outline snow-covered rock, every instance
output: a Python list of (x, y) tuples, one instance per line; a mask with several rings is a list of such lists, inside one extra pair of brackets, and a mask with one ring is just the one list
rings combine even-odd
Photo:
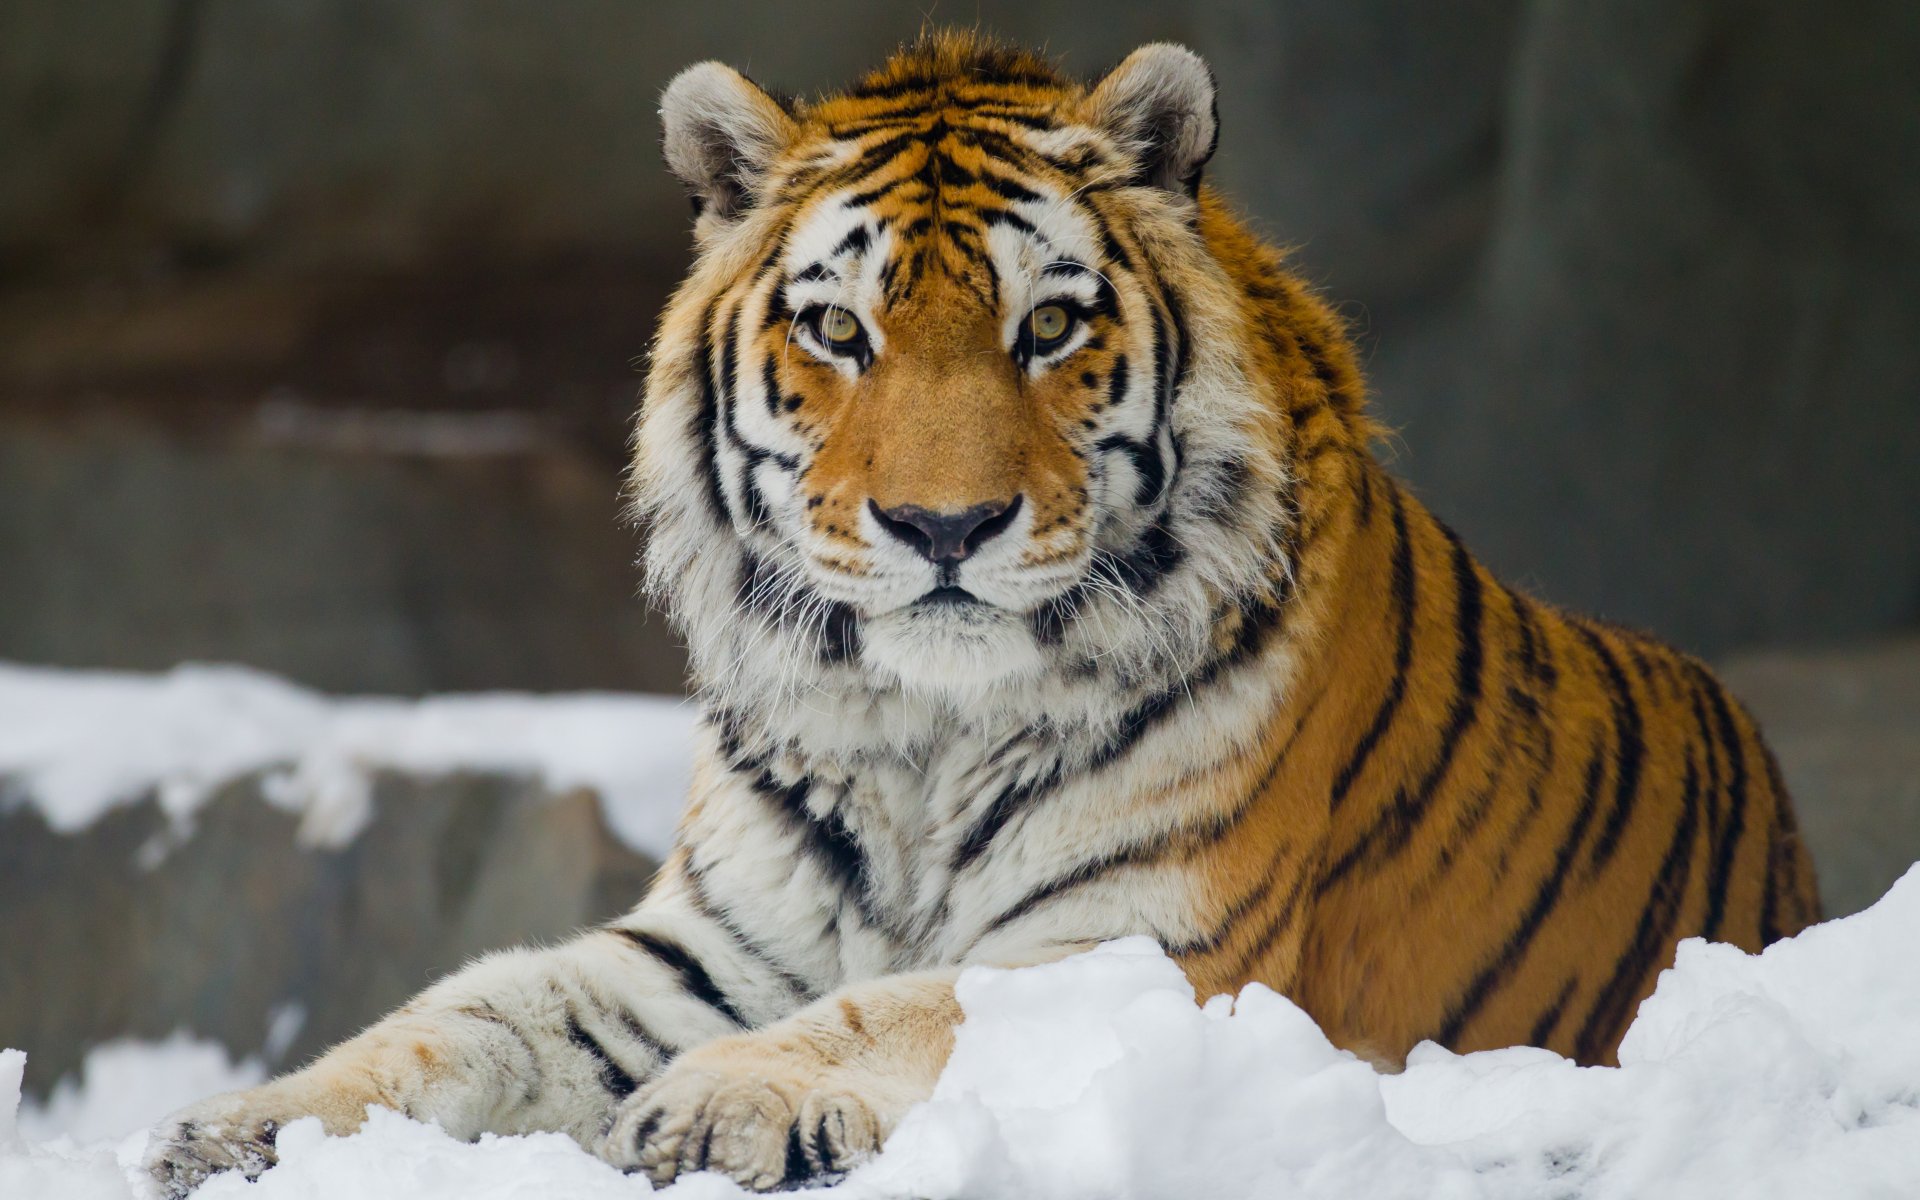
[[(1920, 1196), (1920, 870), (1913, 870), (1873, 909), (1816, 927), (1757, 956), (1691, 940), (1641, 1009), (1615, 1068), (1581, 1068), (1544, 1050), (1516, 1049), (1459, 1056), (1426, 1045), (1402, 1074), (1384, 1076), (1330, 1045), (1306, 1014), (1263, 987), (1196, 1006), (1178, 969), (1146, 940), (1127, 940), (1060, 963), (1015, 971), (972, 970), (959, 985), (966, 1019), (934, 1100), (912, 1112), (879, 1157), (832, 1188), (808, 1193), (826, 1199), (1018, 1197), (1022, 1200), (1392, 1198), (1455, 1200), (1648, 1200), (1716, 1197), (1847, 1200)], [(617, 1175), (560, 1137), (488, 1138), (469, 1146), (395, 1115), (379, 1112), (357, 1136), (326, 1140), (311, 1121), (282, 1132), (282, 1163), (255, 1184), (218, 1177), (200, 1193), (207, 1200), (486, 1200), (526, 1197), (583, 1200), (647, 1195), (642, 1179)], [(137, 1196), (138, 1132), (116, 1144), (6, 1139), (21, 1060), (0, 1055), (0, 1196), (56, 1200)], [(726, 1180), (697, 1175), (666, 1192), (677, 1200), (740, 1196)], [(177, 1046), (153, 1060), (163, 1075), (177, 1069)], [(132, 1088), (123, 1061), (113, 1086)]]
[(669, 847), (690, 774), (688, 744), (696, 713), (687, 703), (663, 697), (605, 694), (531, 696), (516, 694), (451, 695), (418, 700), (325, 697), (268, 674), (234, 666), (184, 666), (162, 675), (30, 668), (0, 663), (0, 779), (8, 805), (34, 805), (57, 832), (82, 830), (115, 807), (153, 796), (183, 833), (198, 809), (227, 784), (259, 774), (269, 798), (301, 816), (301, 836), (313, 845), (340, 846), (364, 829), (372, 814), (373, 780), (382, 771), (420, 776), (479, 773), (531, 776), (555, 794), (586, 788), (600, 799), (609, 827), (637, 850), (658, 860)]
[[(194, 667), (155, 676), (0, 667), (0, 1040), (33, 1050), (26, 1090), (37, 1096), (78, 1069), (88, 1048), (119, 1037), (160, 1038), (181, 1027), (277, 1067), (349, 1035), (467, 958), (508, 944), (558, 939), (628, 909), (643, 892), (684, 798), (693, 712), (681, 702), (647, 696), (452, 696), (421, 701), (325, 697), (251, 670)], [(275, 1041), (267, 1018), (295, 1007), (305, 1016), (291, 1040)]]

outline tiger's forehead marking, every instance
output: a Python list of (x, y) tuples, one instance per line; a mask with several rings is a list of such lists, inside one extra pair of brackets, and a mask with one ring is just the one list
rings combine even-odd
[(789, 278), (801, 284), (821, 281), (849, 291), (864, 276), (878, 286), (863, 298), (869, 306), (895, 306), (912, 299), (931, 273), (952, 280), (990, 311), (1025, 303), (1050, 264), (1091, 264), (1117, 248), (1111, 233), (1075, 197), (1089, 190), (1081, 160), (1074, 152), (1086, 134), (1056, 124), (1041, 106), (1028, 113), (999, 103), (919, 108), (826, 128), (850, 135), (816, 152), (813, 163), (832, 162), (786, 235), (783, 259)]

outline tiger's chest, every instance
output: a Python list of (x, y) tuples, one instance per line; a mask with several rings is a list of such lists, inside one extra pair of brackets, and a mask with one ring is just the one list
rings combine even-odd
[(842, 775), (816, 774), (809, 790), (809, 809), (848, 855), (844, 899), (835, 912), (843, 967), (849, 978), (956, 962), (979, 933), (995, 894), (1009, 887), (1010, 847), (1002, 835), (1040, 803), (1039, 792), (1060, 782), (1059, 745), (962, 733), (921, 758), (864, 763)]

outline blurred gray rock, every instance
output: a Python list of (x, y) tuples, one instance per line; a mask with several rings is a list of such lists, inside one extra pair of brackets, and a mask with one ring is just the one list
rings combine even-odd
[(374, 820), (349, 845), (332, 851), (298, 844), (295, 815), (262, 801), (254, 779), (231, 784), (196, 813), (192, 836), (172, 848), (167, 820), (151, 800), (115, 810), (78, 835), (55, 835), (31, 806), (0, 806), (0, 1046), (29, 1050), (28, 1089), (39, 1095), (78, 1066), (87, 1046), (114, 1037), (160, 1038), (179, 1028), (219, 1040), (237, 1055), (262, 1053), (272, 1013), (290, 1005), (305, 1017), (275, 1066), (291, 1064), (352, 1033), (474, 955), (523, 942), (556, 939), (625, 911), (638, 901), (656, 866), (609, 834), (592, 794), (548, 795), (524, 779), (473, 775), (428, 779), (389, 775), (376, 780)]
[(1805, 836), (1817, 862), (1825, 912), (1832, 917), (1867, 908), (1920, 858), (1920, 639), (1906, 639), (1826, 652), (1777, 652), (1743, 657), (1725, 665), (1722, 676), (1754, 713), (1777, 754)]
[(333, 691), (399, 693), (479, 689), (679, 691), (685, 665), (677, 643), (639, 597), (635, 539), (620, 517), (616, 474), (608, 463), (549, 436), (535, 415), (312, 410), (290, 403), (258, 409), (253, 422), (214, 433), (68, 422), (0, 424), (0, 658), (66, 665), (162, 670), (184, 660), (242, 662)]
[(1367, 366), (1403, 472), (1491, 565), (1559, 602), (1654, 630), (1698, 652), (1856, 637), (1920, 623), (1920, 10), (1901, 0), (1820, 5), (1800, 0), (1481, 0), (1440, 5), (1250, 0), (1195, 9), (1224, 90), (1219, 178), (1260, 216), (1354, 319), (1369, 348)]

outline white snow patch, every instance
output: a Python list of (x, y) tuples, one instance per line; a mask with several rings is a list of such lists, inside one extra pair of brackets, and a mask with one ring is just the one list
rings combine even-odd
[(300, 835), (309, 845), (338, 846), (350, 841), (371, 817), (373, 774), (385, 770), (431, 775), (475, 771), (520, 773), (537, 777), (555, 793), (584, 787), (598, 795), (611, 831), (641, 852), (660, 857), (668, 850), (689, 781), (693, 707), (666, 697), (609, 694), (529, 695), (507, 693), (441, 696), (422, 700), (326, 697), (261, 672), (230, 666), (184, 666), (160, 675), (42, 669), (0, 664), (0, 776), (7, 804), (35, 804), (56, 831), (78, 832), (112, 808), (152, 794), (184, 837), (194, 811), (223, 785), (264, 772), (268, 799), (301, 813)]
[(210, 1095), (258, 1084), (268, 1077), (268, 1069), (259, 1058), (250, 1056), (235, 1062), (221, 1045), (179, 1032), (157, 1043), (124, 1038), (100, 1044), (88, 1051), (78, 1077), (69, 1076), (58, 1081), (43, 1104), (23, 1104), (18, 1114), (18, 1131), (29, 1140), (48, 1141), (63, 1137), (82, 1143), (118, 1140), (149, 1128), (171, 1112)]
[[(1872, 910), (1814, 928), (1757, 956), (1690, 940), (1639, 1013), (1616, 1068), (1582, 1068), (1543, 1050), (1515, 1049), (1458, 1056), (1427, 1045), (1400, 1075), (1384, 1076), (1330, 1045), (1306, 1014), (1264, 987), (1196, 1007), (1181, 972), (1148, 941), (1129, 939), (1059, 963), (1017, 971), (970, 970), (959, 984), (966, 1020), (933, 1100), (910, 1113), (881, 1156), (835, 1187), (806, 1193), (824, 1200), (1019, 1197), (1023, 1200), (1346, 1200), (1653, 1200), (1712, 1197), (1871, 1200), (1920, 1196), (1920, 872), (1914, 869)], [(456, 1143), (430, 1127), (381, 1112), (355, 1137), (326, 1140), (311, 1120), (281, 1133), (282, 1163), (255, 1185), (221, 1176), (199, 1193), (206, 1200), (487, 1200), (526, 1197), (585, 1200), (646, 1195), (639, 1177), (622, 1177), (556, 1135)], [(63, 1200), (135, 1196), (138, 1136), (114, 1146), (8, 1141), (21, 1056), (0, 1054), (0, 1195)], [(712, 1200), (745, 1194), (718, 1177), (698, 1176), (667, 1190), (673, 1200)], [(110, 1085), (136, 1090), (131, 1073)]]

